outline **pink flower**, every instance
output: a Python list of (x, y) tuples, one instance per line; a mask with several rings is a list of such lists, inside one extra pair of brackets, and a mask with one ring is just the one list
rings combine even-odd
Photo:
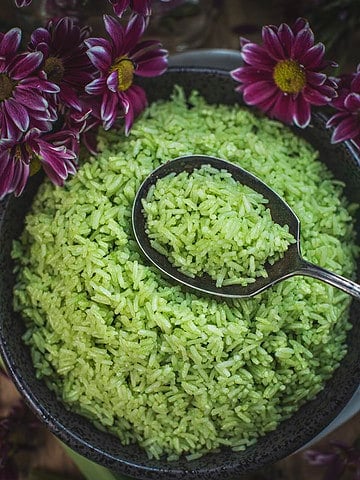
[(338, 112), (331, 117), (327, 123), (327, 127), (335, 127), (332, 136), (332, 143), (337, 143), (346, 140), (351, 140), (360, 150), (360, 64), (359, 64), (355, 73), (351, 75), (346, 75), (340, 78), (338, 82), (338, 90), (339, 94), (337, 98), (332, 101), (331, 104)]
[[(80, 112), (75, 111), (69, 112), (65, 115), (63, 128), (68, 129), (74, 132), (77, 132), (77, 138), (78, 142), (85, 146), (91, 154), (95, 155), (97, 152), (97, 137), (99, 126), (101, 126), (102, 122), (100, 114), (100, 103), (95, 96), (89, 96), (81, 99), (81, 103), (82, 111)], [(77, 153), (78, 149), (75, 150)]]
[(133, 83), (135, 76), (151, 77), (159, 75), (167, 69), (167, 51), (160, 48), (160, 44), (156, 41), (149, 40), (138, 43), (139, 39), (144, 32), (147, 22), (143, 16), (133, 15), (125, 28), (120, 24), (119, 20), (104, 14), (104, 21), (106, 30), (110, 36), (110, 40), (99, 38), (92, 38), (85, 41), (89, 48), (88, 55), (92, 63), (99, 70), (99, 77), (88, 84), (85, 89), (88, 94), (98, 96), (101, 103), (100, 114), (104, 129), (109, 129), (114, 123), (119, 113), (125, 118), (125, 131), (127, 135), (134, 119), (145, 107), (147, 103), (146, 95), (143, 89)]
[(63, 106), (80, 111), (81, 107), (79, 99), (79, 95), (83, 94), (85, 85), (90, 82), (94, 75), (95, 71), (86, 53), (87, 49), (84, 42), (88, 35), (88, 30), (75, 24), (73, 20), (68, 17), (62, 18), (49, 22), (46, 28), (38, 28), (33, 32), (29, 46), (30, 50), (41, 52), (43, 55), (44, 63), (42, 67), (46, 74), (49, 81), (58, 85), (60, 90), (57, 96), (57, 100)]
[(326, 467), (325, 468), (323, 479), (330, 480), (339, 480), (346, 471), (350, 473), (350, 478), (356, 479), (360, 479), (360, 451), (355, 445), (351, 446), (339, 441), (331, 441), (327, 451), (322, 451), (310, 449), (304, 452), (304, 457), (310, 465)]
[(237, 87), (237, 91), (242, 92), (244, 100), (248, 105), (255, 105), (270, 116), (289, 124), (294, 123), (298, 126), (304, 128), (309, 124), (311, 117), (311, 105), (321, 106), (329, 103), (336, 95), (336, 84), (322, 72), (325, 67), (336, 64), (324, 61), (325, 46), (320, 43), (314, 44), (314, 38), (313, 33), (306, 20), (299, 18), (292, 29), (286, 24), (282, 24), (278, 27), (274, 26), (263, 26), (262, 35), (263, 45), (258, 45), (245, 39), (241, 39), (243, 66), (231, 72), (232, 77), (242, 84)]
[(151, 14), (151, 0), (109, 0), (113, 7), (114, 11), (117, 15), (121, 17), (126, 9), (130, 7), (131, 10), (140, 15), (147, 16)]
[(18, 196), (22, 193), (28, 179), (29, 175), (35, 173), (42, 167), (47, 175), (54, 184), (62, 186), (69, 174), (74, 174), (76, 170), (76, 162), (77, 156), (74, 150), (74, 145), (77, 145), (76, 136), (72, 131), (63, 130), (56, 133), (46, 133), (44, 134), (37, 129), (33, 128), (28, 131), (21, 139), (0, 139), (0, 200), (7, 194), (13, 192)]
[(53, 94), (59, 91), (58, 86), (47, 80), (45, 75), (39, 69), (43, 60), (43, 54), (39, 52), (17, 54), (21, 39), (21, 31), (17, 28), (13, 28), (6, 33), (0, 35), (0, 132), (2, 137), (11, 138), (16, 138), (20, 136), (30, 128), (37, 128), (43, 131), (48, 131), (51, 127), (51, 122), (56, 121), (56, 112), (50, 108), (48, 101), (44, 97), (44, 93)]
[(29, 6), (31, 4), (32, 0), (15, 0), (15, 2), (16, 6), (20, 8), (21, 7)]

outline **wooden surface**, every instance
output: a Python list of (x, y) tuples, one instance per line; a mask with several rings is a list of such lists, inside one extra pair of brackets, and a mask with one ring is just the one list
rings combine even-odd
[[(29, 470), (34, 469), (43, 469), (52, 472), (60, 472), (63, 476), (64, 480), (79, 480), (83, 478), (71, 459), (67, 456), (63, 448), (53, 435), (44, 428), (39, 429), (41, 430), (36, 430), (36, 435), (38, 439), (39, 446), (34, 449), (26, 453), (26, 460)], [(0, 418), (7, 415), (10, 411), (12, 405), (16, 404), (20, 399), (20, 395), (17, 391), (12, 383), (7, 379), (0, 375)]]
[[(261, 25), (267, 23), (281, 23), (281, 20), (277, 1), (273, 4), (267, 1), (241, 0), (224, 0), (221, 8), (216, 14), (209, 34), (205, 42), (202, 46), (208, 48), (222, 48), (239, 49), (239, 25)], [(72, 461), (66, 454), (55, 438), (45, 429), (42, 433), (42, 444), (28, 456), (29, 466), (45, 469), (61, 473), (66, 480), (83, 478)], [(274, 472), (273, 479), (278, 478), (293, 480), (321, 480), (324, 471), (319, 468), (309, 467), (303, 459), (303, 453), (297, 453), (276, 464), (276, 470), (280, 472), (278, 477)], [(344, 425), (323, 440), (320, 445), (326, 445), (330, 439), (339, 439), (352, 443), (360, 434), (360, 413)], [(8, 411), (11, 404), (19, 395), (11, 384), (0, 377), (0, 416)], [(11, 17), (7, 12), (5, 7), (0, 14), (0, 20), (3, 25), (11, 21)], [(258, 38), (258, 33), (246, 35), (252, 39)]]

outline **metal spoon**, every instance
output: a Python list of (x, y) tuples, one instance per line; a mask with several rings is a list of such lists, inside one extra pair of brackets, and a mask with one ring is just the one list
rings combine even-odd
[[(230, 298), (240, 298), (253, 296), (283, 280), (296, 275), (303, 275), (316, 278), (342, 290), (360, 300), (360, 286), (354, 282), (303, 259), (300, 252), (300, 221), (285, 201), (275, 192), (258, 178), (240, 167), (224, 160), (204, 155), (193, 155), (174, 159), (160, 166), (149, 175), (142, 184), (136, 194), (132, 211), (132, 225), (135, 238), (142, 252), (166, 277), (197, 291), (216, 296)], [(149, 189), (158, 179), (166, 176), (171, 173), (191, 172), (205, 165), (209, 165), (215, 168), (228, 170), (234, 179), (261, 194), (268, 200), (267, 206), (270, 210), (273, 221), (281, 225), (288, 225), (290, 233), (295, 237), (296, 243), (290, 244), (283, 257), (272, 265), (267, 265), (266, 269), (268, 274), (268, 278), (258, 277), (254, 282), (246, 286), (232, 285), (217, 287), (215, 282), (209, 275), (205, 274), (200, 277), (191, 278), (181, 272), (169, 262), (167, 258), (152, 247), (146, 231), (146, 219), (143, 212), (142, 199), (146, 197)]]

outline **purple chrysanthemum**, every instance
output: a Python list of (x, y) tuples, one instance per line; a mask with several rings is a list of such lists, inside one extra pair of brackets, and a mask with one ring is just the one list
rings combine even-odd
[(15, 0), (15, 2), (16, 6), (20, 8), (21, 7), (29, 6), (32, 2), (32, 0)]
[[(38, 443), (38, 436), (35, 431), (42, 427), (40, 422), (28, 409), (21, 398), (11, 405), (10, 409), (4, 414), (0, 414), (0, 480), (19, 480), (22, 476), (19, 468), (17, 455), (22, 453), (23, 450), (28, 450)], [(0, 375), (6, 381), (10, 381), (9, 377), (0, 365)]]
[[(65, 115), (63, 128), (68, 129), (74, 132), (77, 132), (77, 142), (80, 143), (87, 148), (90, 153), (95, 155), (97, 152), (97, 137), (98, 129), (102, 124), (100, 113), (100, 103), (96, 97), (88, 96), (81, 99), (82, 112), (73, 111), (69, 112)], [(77, 152), (78, 148), (73, 150)]]
[(354, 446), (346, 445), (345, 443), (337, 441), (332, 441), (330, 444), (330, 448), (325, 452), (310, 449), (304, 452), (304, 456), (310, 465), (317, 466), (321, 466), (325, 467), (324, 480), (337, 480), (341, 478), (343, 473), (347, 470), (352, 472), (354, 479), (360, 479), (360, 450)]
[(263, 45), (252, 43), (245, 39), (241, 39), (243, 66), (231, 72), (232, 77), (242, 84), (236, 89), (243, 93), (244, 101), (250, 105), (255, 105), (270, 116), (289, 124), (295, 123), (298, 127), (305, 127), (309, 124), (311, 117), (311, 105), (321, 106), (329, 103), (336, 95), (336, 83), (330, 79), (321, 71), (327, 66), (336, 64), (324, 60), (325, 47), (320, 43), (314, 44), (314, 38), (313, 33), (306, 20), (299, 18), (292, 29), (286, 24), (282, 24), (278, 27), (274, 26), (263, 26), (262, 35)]
[(82, 110), (79, 100), (79, 95), (83, 94), (85, 85), (90, 82), (93, 77), (94, 69), (86, 53), (87, 48), (83, 42), (88, 36), (88, 29), (78, 27), (71, 18), (67, 17), (62, 18), (49, 22), (46, 28), (38, 28), (33, 32), (29, 46), (30, 50), (35, 51), (40, 51), (43, 55), (44, 61), (43, 68), (49, 80), (59, 86), (58, 100), (61, 105), (78, 110)]
[(121, 17), (126, 9), (129, 8), (136, 13), (145, 16), (151, 15), (151, 0), (109, 0), (113, 7), (114, 11), (117, 15)]
[(13, 28), (6, 33), (0, 35), (0, 132), (2, 137), (11, 138), (16, 138), (32, 127), (47, 131), (51, 128), (51, 124), (56, 118), (56, 112), (49, 107), (49, 103), (44, 97), (44, 93), (55, 94), (59, 89), (55, 84), (47, 80), (39, 68), (43, 60), (43, 54), (39, 52), (17, 54), (21, 39), (21, 31), (17, 28)]
[(332, 137), (332, 143), (337, 143), (346, 140), (351, 140), (360, 150), (360, 64), (359, 64), (355, 73), (351, 75), (345, 75), (339, 79), (338, 88), (339, 96), (330, 103), (338, 112), (331, 117), (327, 123), (327, 127), (335, 127)]
[(125, 132), (128, 133), (136, 116), (144, 109), (147, 103), (145, 91), (140, 87), (133, 84), (134, 76), (152, 77), (159, 75), (167, 69), (167, 51), (161, 48), (159, 42), (150, 40), (137, 43), (146, 28), (147, 22), (145, 18), (137, 15), (132, 15), (125, 29), (117, 19), (104, 14), (105, 27), (110, 37), (110, 41), (102, 38), (92, 38), (85, 41), (89, 48), (88, 55), (94, 66), (99, 70), (100, 76), (87, 85), (86, 92), (92, 95), (101, 96), (101, 106), (100, 113), (104, 128), (109, 129), (114, 123), (119, 112), (125, 119)]
[(75, 173), (77, 156), (74, 150), (74, 146), (77, 134), (71, 131), (63, 130), (56, 133), (42, 133), (38, 129), (32, 128), (20, 139), (0, 139), (0, 200), (8, 193), (14, 192), (16, 196), (21, 195), (30, 174), (35, 173), (41, 166), (53, 183), (57, 185), (62, 185), (68, 176)]

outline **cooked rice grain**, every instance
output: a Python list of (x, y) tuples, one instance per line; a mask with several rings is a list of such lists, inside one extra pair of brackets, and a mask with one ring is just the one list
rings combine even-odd
[(238, 284), (244, 286), (254, 282), (257, 277), (267, 277), (266, 263), (273, 264), (282, 258), (290, 243), (294, 243), (295, 239), (290, 233), (287, 225), (281, 226), (273, 221), (269, 209), (265, 207), (267, 200), (259, 193), (235, 180), (227, 170), (219, 170), (204, 164), (200, 169), (196, 169), (190, 173), (185, 171), (178, 174), (171, 174), (159, 179), (150, 188), (142, 203), (146, 224), (146, 231), (149, 236), (152, 247), (167, 258), (173, 266), (189, 277), (201, 277), (205, 272), (215, 281), (217, 286)]
[(117, 132), (102, 133), (99, 138), (100, 153), (88, 163), (61, 189), (44, 182), (37, 194), (20, 240), (14, 243), (13, 256), (17, 264), (17, 283), (15, 289), (15, 307), (26, 321), (27, 329), (24, 339), (30, 348), (37, 373), (67, 406), (117, 435), (122, 444), (138, 442), (152, 458), (165, 455), (172, 460), (181, 454), (196, 456), (225, 445), (237, 450), (245, 449), (319, 391), (346, 353), (349, 296), (317, 280), (301, 277), (289, 279), (253, 299), (221, 302), (184, 292), (177, 286), (171, 286), (142, 259), (131, 235), (130, 214), (135, 192), (146, 176), (163, 161), (187, 154), (208, 154), (233, 161), (263, 179), (289, 203), (301, 220), (303, 253), (307, 259), (348, 276), (353, 275), (355, 252), (352, 213), (354, 207), (347, 205), (342, 196), (342, 187), (319, 161), (313, 148), (280, 123), (255, 116), (249, 110), (235, 106), (210, 106), (194, 92), (188, 102), (178, 88), (172, 101), (153, 104), (137, 122), (127, 140)]

